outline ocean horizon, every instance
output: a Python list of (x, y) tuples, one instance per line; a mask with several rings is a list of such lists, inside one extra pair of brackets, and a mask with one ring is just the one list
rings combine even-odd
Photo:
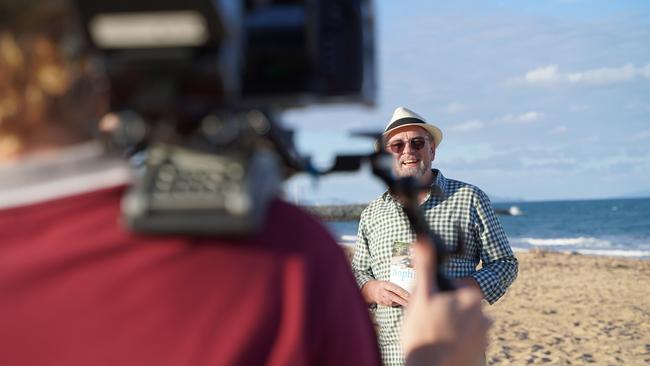
[[(514, 251), (527, 251), (536, 249), (592, 255), (650, 259), (650, 198), (618, 198), (612, 199), (501, 202), (493, 203), (494, 209), (514, 211), (517, 215), (499, 215), (499, 219), (504, 228)], [(358, 228), (358, 221), (334, 221), (326, 223), (338, 242), (344, 245), (354, 245)]]

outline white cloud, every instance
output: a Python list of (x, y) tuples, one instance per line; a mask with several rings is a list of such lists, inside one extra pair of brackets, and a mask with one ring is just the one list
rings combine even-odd
[(542, 67), (528, 71), (525, 75), (524, 80), (529, 83), (534, 84), (552, 84), (557, 82), (560, 80), (560, 76), (557, 65), (551, 65)]
[[(619, 68), (601, 68), (572, 73), (567, 74), (567, 80), (571, 83), (582, 83), (587, 84), (602, 85), (620, 83), (634, 80), (638, 70), (631, 64), (627, 64)], [(639, 74), (640, 76), (643, 69), (639, 67)]]
[(523, 78), (514, 79), (518, 83), (523, 83), (531, 85), (548, 86), (563, 83), (578, 85), (607, 85), (623, 83), (633, 81), (644, 78), (650, 80), (650, 64), (638, 67), (629, 63), (619, 67), (605, 67), (565, 73), (560, 72), (559, 67), (554, 64), (534, 69), (526, 72)]
[(479, 130), (483, 128), (484, 124), (482, 121), (478, 120), (470, 120), (468, 121), (456, 124), (450, 127), (450, 129), (455, 131), (462, 132), (468, 132), (475, 131)]
[(466, 108), (466, 106), (460, 103), (456, 102), (452, 102), (452, 103), (448, 105), (445, 109), (446, 112), (451, 114), (461, 112), (465, 110)]
[(543, 118), (544, 114), (540, 112), (532, 111), (530, 111), (523, 114), (522, 114), (518, 117), (520, 121), (525, 122), (532, 122)]
[(563, 134), (567, 132), (568, 130), (569, 129), (565, 126), (559, 126), (550, 131), (552, 132), (550, 133), (557, 134)]
[(534, 122), (542, 119), (545, 117), (544, 113), (536, 111), (529, 111), (524, 113), (517, 115), (508, 114), (502, 118), (502, 121), (506, 123), (517, 124), (525, 124)]

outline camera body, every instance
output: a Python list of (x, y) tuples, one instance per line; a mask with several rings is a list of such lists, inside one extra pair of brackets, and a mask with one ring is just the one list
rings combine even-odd
[(319, 103), (351, 102), (373, 105), (375, 97), (373, 18), (370, 2), (365, 0), (272, 0), (268, 1), (196, 0), (117, 0), (102, 2), (90, 0), (76, 0), (88, 38), (102, 54), (111, 85), (111, 105), (114, 110), (132, 109), (149, 121), (172, 120), (181, 130), (190, 129), (202, 118), (217, 108), (269, 108), (280, 109)]

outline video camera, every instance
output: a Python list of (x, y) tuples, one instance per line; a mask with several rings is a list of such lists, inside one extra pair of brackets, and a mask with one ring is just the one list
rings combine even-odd
[(369, 0), (162, 0), (117, 0), (101, 2), (89, 0), (76, 0), (91, 43), (102, 52), (111, 83), (111, 104), (114, 109), (131, 109), (151, 120), (172, 118), (187, 129), (218, 108), (285, 108), (325, 102), (354, 102), (373, 104), (375, 94), (373, 24)]
[[(128, 151), (139, 170), (138, 178), (122, 205), (126, 220), (134, 230), (159, 233), (239, 235), (253, 233), (264, 217), (268, 203), (276, 194), (283, 176), (299, 171), (319, 175), (342, 171), (358, 171), (363, 161), (369, 161), (375, 174), (395, 193), (404, 199), (403, 208), (416, 234), (431, 237), (437, 253), (436, 260), (440, 265), (449, 254), (441, 238), (430, 230), (417, 203), (417, 193), (422, 188), (414, 178), (395, 178), (391, 170), (391, 156), (379, 150), (367, 155), (337, 156), (334, 166), (325, 171), (317, 171), (294, 148), (291, 131), (284, 130), (277, 121), (277, 113), (285, 108), (318, 103), (349, 102), (373, 105), (375, 96), (373, 17), (370, 0), (115, 0), (108, 2), (76, 0), (88, 39), (102, 54), (111, 85), (111, 109), (116, 112), (102, 122), (111, 137), (110, 143)], [(454, 289), (452, 282), (439, 270), (436, 276), (441, 290)], [(380, 133), (361, 134), (376, 141), (382, 138)], [(464, 241), (458, 240), (457, 251), (462, 251)]]
[(373, 17), (370, 0), (115, 0), (111, 1), (75, 0), (88, 40), (101, 54), (110, 83), (110, 105), (113, 113), (101, 122), (110, 137), (109, 144), (128, 152), (139, 169), (136, 181), (123, 203), (124, 216), (134, 230), (144, 232), (237, 235), (252, 232), (260, 223), (270, 199), (276, 194), (283, 176), (308, 169), (308, 164), (294, 148), (291, 131), (283, 129), (277, 121), (278, 113), (285, 108), (320, 103), (352, 102), (373, 105), (375, 96)]

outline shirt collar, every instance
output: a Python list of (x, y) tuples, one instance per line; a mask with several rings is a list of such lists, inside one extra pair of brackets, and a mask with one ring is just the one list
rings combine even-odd
[[(444, 196), (445, 191), (446, 193), (447, 179), (443, 175), (439, 169), (431, 169), (434, 177), (433, 181), (431, 185), (431, 190), (439, 190), (436, 192), (436, 196)], [(391, 202), (391, 201), (399, 203), (392, 195), (389, 190), (386, 190), (382, 196), (382, 199), (387, 202)], [(430, 195), (429, 195), (425, 201), (429, 201)]]
[(46, 155), (39, 155), (29, 156), (8, 164), (0, 164), (0, 209), (38, 203), (50, 200), (120, 185), (127, 184), (130, 180), (130, 172), (126, 163), (122, 159), (107, 157), (100, 143), (96, 142), (88, 142), (63, 148)]
[(433, 182), (431, 186), (433, 190), (434, 189), (438, 189), (441, 190), (437, 193), (443, 194), (446, 192), (447, 180), (443, 175), (441, 171), (437, 169), (432, 169), (432, 171), (435, 177)]

